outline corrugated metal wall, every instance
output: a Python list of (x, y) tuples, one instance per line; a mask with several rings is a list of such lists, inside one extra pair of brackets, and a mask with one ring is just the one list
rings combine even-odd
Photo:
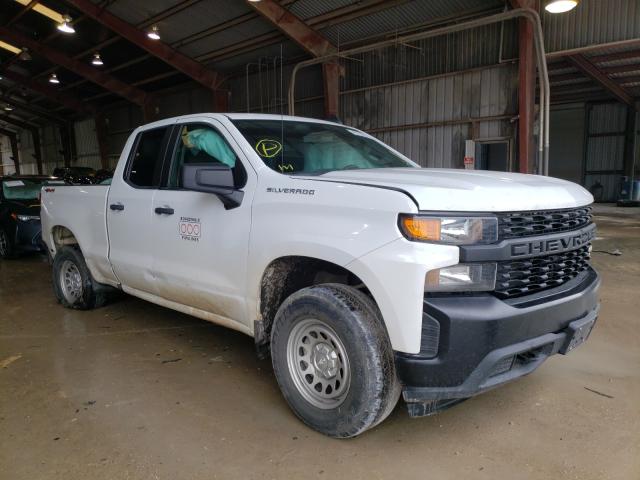
[(517, 98), (513, 78), (517, 73), (515, 66), (503, 65), (494, 67), (395, 84), (353, 90), (342, 95), (341, 116), (345, 123), (370, 132), (423, 166), (457, 168), (463, 167), (464, 143), (466, 139), (483, 140), (512, 137), (514, 133), (510, 119), (516, 114)]
[(588, 105), (588, 117), (586, 137), (586, 151), (584, 184), (590, 191), (598, 193), (599, 188), (595, 189), (595, 185), (602, 185), (602, 197), (595, 200), (608, 201), (616, 201), (618, 196), (619, 188), (624, 166), (626, 119), (627, 111), (626, 106), (618, 103)]
[(2, 165), (2, 169), (0, 169), (0, 174), (6, 175), (11, 174), (15, 172), (14, 165), (12, 158), (12, 153), (10, 141), (9, 137), (0, 134), (0, 164)]
[(33, 140), (30, 132), (26, 130), (19, 130), (17, 136), (19, 153), (21, 174), (37, 174), (37, 165), (35, 161), (34, 153)]
[[(503, 25), (493, 25), (464, 32), (374, 51), (341, 60), (346, 72), (341, 84), (340, 118), (344, 123), (370, 132), (424, 166), (449, 167), (462, 167), (465, 139), (513, 138), (514, 134), (511, 118), (517, 114), (517, 69), (512, 63), (500, 64), (500, 56), (514, 56), (517, 43), (513, 22)], [(249, 64), (248, 74), (234, 78), (231, 83), (233, 110), (272, 113), (287, 112), (280, 91), (285, 98), (292, 67), (274, 68), (274, 59), (262, 59), (259, 64)], [(296, 80), (296, 115), (323, 117), (323, 87), (320, 66), (301, 70)]]
[(74, 123), (74, 131), (76, 142), (77, 162), (73, 165), (91, 167), (97, 169), (101, 168), (100, 157), (100, 153), (96, 133), (95, 119), (91, 118)]
[[(50, 124), (40, 128), (39, 129), (43, 174), (50, 174), (56, 167), (64, 164), (64, 158), (62, 152), (62, 143), (59, 130), (55, 125)], [(27, 130), (20, 130), (17, 134), (20, 159), (21, 174), (38, 174), (37, 163), (34, 155), (35, 151), (31, 132)]]
[[(286, 66), (281, 69), (277, 58), (263, 58), (260, 62), (249, 64), (247, 71), (249, 75), (235, 77), (231, 82), (231, 110), (237, 112), (248, 112), (270, 113), (275, 114), (288, 113), (287, 96), (292, 69), (291, 65)], [(323, 116), (323, 90), (322, 73), (319, 65), (301, 70), (297, 77), (296, 86), (296, 115), (319, 118)]]

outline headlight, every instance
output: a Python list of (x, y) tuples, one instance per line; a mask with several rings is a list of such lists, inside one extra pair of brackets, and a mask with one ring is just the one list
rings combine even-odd
[(40, 220), (40, 216), (22, 215), (16, 215), (17, 220), (24, 222), (33, 221), (38, 221)]
[(421, 215), (400, 214), (399, 219), (399, 227), (406, 238), (413, 241), (431, 242), (454, 245), (489, 244), (497, 241), (497, 218), (490, 216), (453, 216), (441, 217)]
[(471, 263), (469, 264), (459, 264), (452, 266), (429, 271), (426, 276), (424, 291), (431, 292), (490, 291), (495, 289), (496, 275), (496, 271), (497, 267), (496, 263)]

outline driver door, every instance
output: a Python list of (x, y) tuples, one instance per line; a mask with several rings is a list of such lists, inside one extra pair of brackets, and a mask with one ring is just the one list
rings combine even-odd
[(165, 187), (157, 191), (153, 198), (151, 228), (153, 243), (153, 268), (160, 296), (174, 302), (196, 308), (226, 319), (241, 321), (246, 317), (245, 295), (248, 249), (251, 220), (251, 197), (246, 194), (240, 206), (227, 210), (220, 199), (215, 194), (189, 191), (182, 188), (181, 171), (183, 164), (198, 163), (224, 164), (232, 168), (237, 187), (253, 193), (256, 180), (255, 174), (243, 156), (240, 149), (221, 123), (207, 117), (176, 125), (180, 132), (172, 149), (169, 172)]

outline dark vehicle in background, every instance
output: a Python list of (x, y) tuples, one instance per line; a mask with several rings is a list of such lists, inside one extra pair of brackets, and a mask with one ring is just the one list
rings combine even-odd
[(46, 251), (41, 238), (40, 207), (40, 196), (42, 186), (64, 184), (64, 181), (54, 177), (29, 175), (0, 176), (0, 258), (12, 258), (19, 252), (38, 251)]
[(58, 167), (54, 169), (52, 175), (63, 180), (68, 183), (76, 185), (86, 185), (99, 183), (96, 177), (97, 173), (95, 169), (88, 167), (72, 166), (74, 167)]
[(114, 171), (112, 170), (104, 169), (97, 170), (97, 171), (95, 175), (96, 181), (95, 183), (100, 184), (105, 184), (105, 180), (109, 180), (113, 177)]

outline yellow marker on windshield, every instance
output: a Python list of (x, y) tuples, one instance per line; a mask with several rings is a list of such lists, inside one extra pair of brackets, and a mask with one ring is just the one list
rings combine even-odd
[(268, 139), (262, 139), (256, 144), (255, 149), (258, 154), (262, 157), (267, 158), (272, 158), (276, 156), (281, 152), (282, 148), (282, 144), (276, 140)]

